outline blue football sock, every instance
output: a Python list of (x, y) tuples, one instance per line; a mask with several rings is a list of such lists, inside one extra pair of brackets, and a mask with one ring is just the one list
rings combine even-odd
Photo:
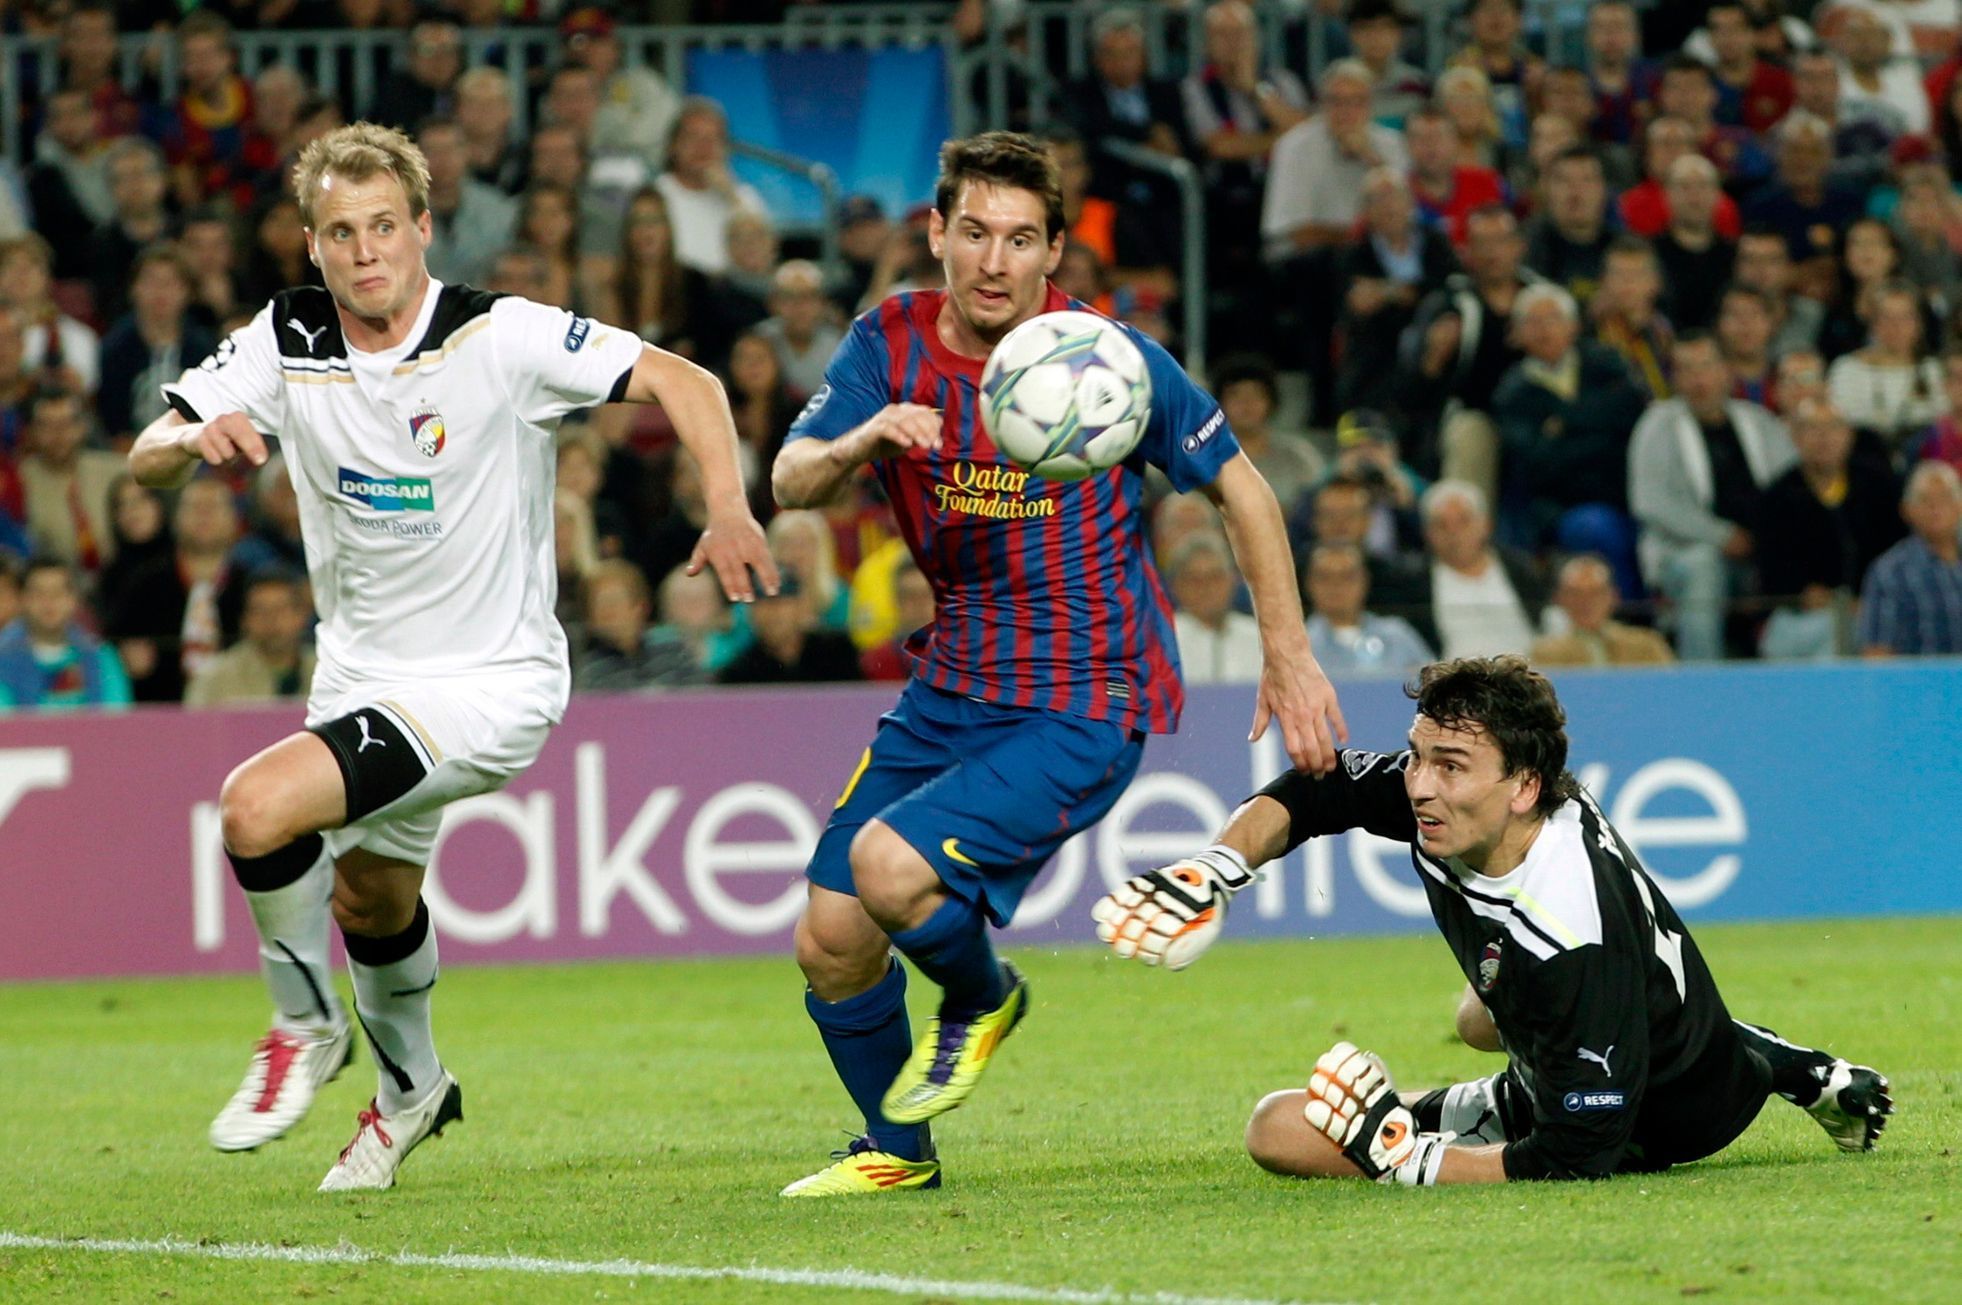
[(943, 989), (942, 1013), (967, 1017), (998, 1007), (1007, 995), (1006, 979), (989, 938), (984, 915), (973, 905), (957, 897), (949, 897), (925, 922), (915, 928), (890, 935), (893, 943), (923, 974)]
[(826, 1003), (807, 990), (806, 1008), (819, 1030), (838, 1077), (865, 1117), (866, 1132), (881, 1150), (912, 1161), (926, 1159), (932, 1147), (926, 1125), (898, 1125), (886, 1120), (880, 1110), (883, 1097), (913, 1048), (905, 999), (906, 978), (904, 968), (894, 959), (886, 975), (869, 990), (839, 1002)]

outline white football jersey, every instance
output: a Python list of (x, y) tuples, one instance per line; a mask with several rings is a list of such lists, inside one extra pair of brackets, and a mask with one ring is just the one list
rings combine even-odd
[(320, 287), (286, 290), (163, 393), (175, 409), (195, 421), (239, 410), (261, 431), (278, 436), (299, 500), (306, 556), (319, 616), (317, 694), (366, 683), (422, 682), (437, 676), (520, 675), (551, 695), (557, 719), (570, 689), (566, 640), (554, 614), (557, 592), (553, 501), (556, 427), (565, 415), (619, 396), (643, 346), (636, 335), (527, 300), (432, 281), (416, 321), (401, 347), (369, 354), (347, 346), (332, 298)]

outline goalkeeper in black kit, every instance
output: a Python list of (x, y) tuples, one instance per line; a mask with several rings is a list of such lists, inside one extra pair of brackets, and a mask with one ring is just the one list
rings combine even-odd
[(1407, 749), (1392, 755), (1348, 750), (1325, 778), (1290, 770), (1240, 806), (1214, 845), (1182, 862), (1133, 878), (1095, 906), (1100, 936), (1122, 956), (1182, 969), (1219, 935), (1230, 895), (1253, 881), (1256, 870), (1312, 837), (1360, 829), (1408, 843), (1437, 923), (1468, 982), (1457, 1025), (1467, 1043), (1508, 1055), (1502, 1073), (1430, 1092), (1398, 1094), (1382, 1061), (1344, 1041), (1318, 1059), (1306, 1088), (1271, 1093), (1258, 1104), (1246, 1130), (1251, 1158), (1273, 1172), (1305, 1176), (1356, 1176), (1413, 1184), (1591, 1178), (1659, 1170), (1714, 1154), (1742, 1134), (1773, 1092), (1807, 1110), (1843, 1151), (1870, 1150), (1893, 1109), (1885, 1077), (1731, 1017), (1694, 940), (1638, 859), (1567, 770), (1566, 719), (1550, 683), (1516, 656), (1434, 663), (1408, 691), (1418, 706)]

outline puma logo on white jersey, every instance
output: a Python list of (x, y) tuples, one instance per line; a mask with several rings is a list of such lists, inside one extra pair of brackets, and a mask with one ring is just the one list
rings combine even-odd
[(357, 751), (357, 755), (363, 752), (371, 744), (378, 746), (386, 747), (386, 741), (371, 736), (368, 717), (356, 715), (355, 719), (360, 730), (361, 740)]
[(307, 342), (308, 352), (310, 356), (314, 353), (316, 340), (325, 330), (325, 325), (308, 330), (297, 318), (289, 318), (288, 325), (295, 331), (303, 336)]
[(1577, 1058), (1597, 1063), (1601, 1066), (1606, 1076), (1612, 1077), (1612, 1071), (1608, 1062), (1617, 1044), (1610, 1044), (1606, 1051), (1597, 1053), (1584, 1047), (1577, 1048)]

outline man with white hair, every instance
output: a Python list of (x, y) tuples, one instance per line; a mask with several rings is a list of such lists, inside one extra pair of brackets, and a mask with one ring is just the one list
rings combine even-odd
[(1538, 630), (1547, 593), (1532, 558), (1517, 550), (1493, 545), (1491, 515), (1484, 495), (1470, 483), (1443, 479), (1426, 491), (1419, 504), (1429, 557), (1427, 614), (1430, 628), (1419, 631), (1446, 659), (1528, 652)]
[(1174, 603), (1174, 625), (1182, 674), (1187, 685), (1209, 683), (1257, 683), (1262, 664), (1259, 628), (1254, 618), (1232, 606), (1241, 581), (1228, 543), (1216, 529), (1205, 529), (1188, 536), (1172, 550), (1164, 575)]
[(1754, 534), (1765, 488), (1797, 460), (1791, 441), (1779, 420), (1759, 405), (1729, 398), (1733, 376), (1716, 340), (1705, 332), (1687, 332), (1671, 349), (1671, 374), (1678, 396), (1652, 404), (1636, 425), (1629, 447), (1628, 502), (1642, 530), (1639, 550), (1644, 573), (1674, 604), (1677, 651), (1686, 660), (1717, 660), (1724, 654), (1724, 614), (1729, 598), (1749, 585), (1757, 546)]
[(1913, 533), (1873, 562), (1863, 590), (1858, 642), (1868, 656), (1962, 654), (1962, 503), (1962, 476), (1948, 463), (1924, 460), (1909, 474), (1901, 510)]
[(1512, 330), (1525, 356), (1509, 370), (1493, 394), (1493, 416), (1500, 432), (1503, 536), (1530, 549), (1554, 544), (1566, 552), (1597, 552), (1614, 560), (1621, 583), (1634, 586), (1634, 528), (1625, 511), (1627, 444), (1645, 402), (1623, 357), (1603, 344), (1582, 340), (1578, 305), (1566, 289), (1542, 282), (1522, 289), (1512, 311)]
[(1735, 241), (1723, 237), (1716, 227), (1716, 210), (1723, 193), (1718, 169), (1704, 156), (1688, 153), (1671, 164), (1664, 182), (1669, 211), (1668, 225), (1654, 243), (1665, 289), (1664, 312), (1678, 330), (1707, 329), (1714, 323), (1722, 289), (1730, 279), (1735, 257)]
[(1386, 166), (1370, 170), (1361, 186), (1363, 221), (1362, 237), (1337, 254), (1336, 280), (1344, 347), (1336, 378), (1336, 400), (1341, 409), (1395, 407), (1399, 341), (1421, 301), (1446, 283), (1458, 266), (1448, 239), (1434, 228), (1418, 221), (1416, 203), (1409, 180), (1402, 171)]

